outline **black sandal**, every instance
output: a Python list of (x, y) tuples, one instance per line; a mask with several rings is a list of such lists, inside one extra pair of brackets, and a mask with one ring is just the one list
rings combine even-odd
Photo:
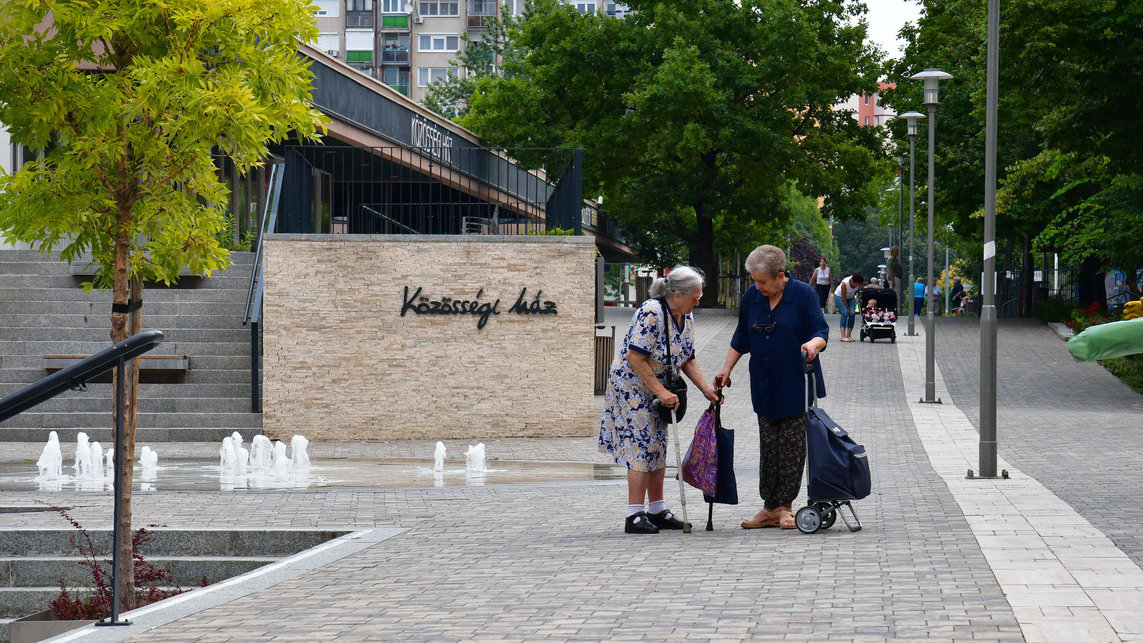
[(625, 525), (625, 533), (632, 534), (657, 534), (660, 530), (653, 522), (650, 516), (644, 512), (640, 512), (627, 517)]
[(684, 527), (684, 523), (676, 517), (669, 510), (665, 510), (657, 514), (648, 514), (648, 518), (659, 530), (682, 530)]

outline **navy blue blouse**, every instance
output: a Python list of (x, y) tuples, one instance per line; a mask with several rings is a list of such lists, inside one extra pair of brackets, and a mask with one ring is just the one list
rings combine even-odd
[(730, 346), (737, 352), (750, 355), (749, 368), (751, 396), (755, 413), (773, 420), (804, 414), (805, 382), (800, 351), (801, 346), (816, 336), (828, 341), (829, 328), (820, 309), (817, 295), (809, 285), (790, 278), (776, 310), (771, 312), (769, 299), (751, 284), (741, 301), (738, 325)]

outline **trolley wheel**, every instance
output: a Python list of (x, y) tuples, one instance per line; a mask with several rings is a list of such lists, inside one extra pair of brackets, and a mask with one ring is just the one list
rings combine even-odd
[(815, 533), (821, 528), (822, 522), (822, 516), (816, 508), (808, 506), (800, 509), (795, 516), (795, 522), (797, 527), (802, 533), (809, 534)]
[(825, 502), (818, 502), (813, 505), (818, 510), (822, 517), (820, 529), (829, 529), (834, 525), (837, 515), (831, 503)]
[(895, 344), (896, 340), (896, 337), (892, 337), (891, 339), (891, 343)]

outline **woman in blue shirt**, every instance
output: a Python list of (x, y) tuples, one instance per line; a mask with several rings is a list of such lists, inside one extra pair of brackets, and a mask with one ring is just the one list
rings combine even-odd
[(762, 245), (749, 254), (745, 266), (754, 281), (742, 298), (738, 324), (724, 365), (715, 378), (715, 387), (731, 385), (730, 373), (744, 354), (749, 354), (750, 391), (754, 410), (758, 417), (760, 445), (759, 491), (765, 507), (751, 519), (742, 522), (742, 528), (779, 527), (790, 530), (795, 527), (792, 505), (800, 490), (805, 456), (804, 407), (806, 393), (801, 351), (808, 353), (807, 361), (813, 361), (826, 346), (829, 332), (816, 295), (809, 285), (787, 277), (785, 252), (775, 246)]
[(923, 307), (926, 288), (922, 278), (918, 277), (915, 282), (913, 287), (914, 291), (913, 295), (914, 309), (914, 315), (919, 316), (921, 315)]

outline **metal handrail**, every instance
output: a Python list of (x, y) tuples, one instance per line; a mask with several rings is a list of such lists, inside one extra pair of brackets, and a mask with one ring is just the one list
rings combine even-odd
[(130, 337), (125, 340), (49, 375), (7, 396), (0, 401), (0, 421), (5, 420), (52, 398), (66, 390), (83, 390), (86, 386), (86, 382), (111, 370), (122, 361), (134, 358), (153, 349), (164, 341), (164, 334), (157, 330), (147, 330)]
[(376, 210), (366, 205), (359, 206), (364, 210), (394, 225), (407, 231), (411, 234), (421, 234), (419, 231), (392, 218), (382, 212)]
[(284, 162), (276, 162), (271, 165), (270, 189), (273, 198), (267, 200), (265, 209), (262, 215), (262, 222), (257, 241), (251, 278), (243, 320), (244, 326), (252, 322), (257, 322), (260, 314), (262, 295), (262, 267), (261, 260), (264, 237), (267, 232), (273, 232), (276, 227), (276, 221), (284, 177)]

